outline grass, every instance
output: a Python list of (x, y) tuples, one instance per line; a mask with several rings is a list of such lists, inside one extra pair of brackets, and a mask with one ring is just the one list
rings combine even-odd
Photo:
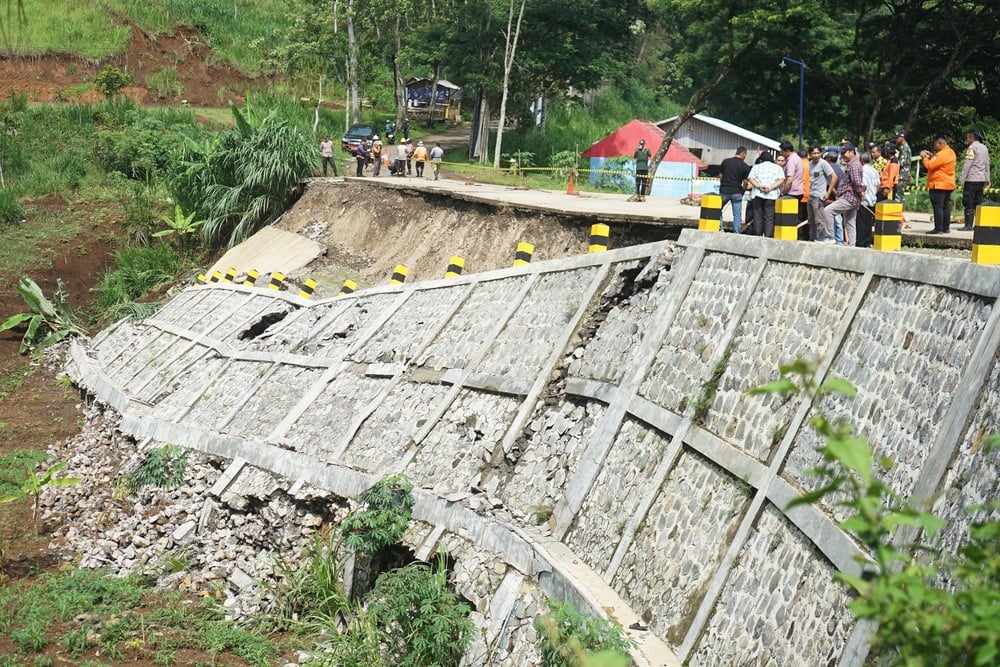
[(185, 24), (198, 30), (202, 38), (211, 48), (215, 57), (233, 63), (244, 72), (255, 73), (263, 70), (262, 57), (268, 49), (272, 34), (280, 34), (289, 25), (288, 4), (282, 0), (177, 0), (106, 0), (102, 3), (122, 16), (134, 21), (148, 31), (157, 34), (171, 33), (176, 25)]
[(75, 2), (71, 0), (24, 0), (25, 22), (13, 21), (9, 38), (1, 45), (5, 52), (26, 55), (34, 55), (48, 52), (77, 54), (84, 57), (95, 58), (119, 53), (125, 50), (131, 37), (131, 29), (113, 14), (133, 21), (152, 34), (169, 34), (180, 23), (198, 30), (216, 58), (231, 62), (244, 72), (255, 73), (264, 70), (262, 59), (273, 34), (280, 34), (288, 24), (287, 3), (282, 0), (125, 0), (105, 0), (101, 2)]
[[(13, 21), (9, 37), (3, 45), (4, 52), (31, 55), (49, 52), (78, 54), (91, 59), (121, 52), (127, 45), (132, 33), (128, 27), (115, 21), (109, 12), (99, 3), (80, 2), (73, 0), (23, 0), (25, 21), (20, 23)], [(5, 9), (5, 25), (7, 18)]]
[(139, 245), (128, 247), (116, 254), (115, 259), (116, 268), (106, 272), (94, 289), (97, 295), (93, 304), (95, 319), (105, 318), (114, 321), (128, 315), (142, 317), (151, 314), (154, 307), (150, 304), (139, 304), (135, 302), (152, 289), (171, 282), (181, 273), (185, 263), (173, 247), (165, 243), (156, 242), (149, 246)]
[(82, 231), (82, 225), (80, 221), (45, 213), (34, 216), (27, 222), (0, 228), (0, 273), (9, 275), (28, 272), (32, 268), (51, 267), (59, 245), (69, 243)]
[(48, 647), (70, 654), (80, 665), (89, 654), (118, 662), (152, 660), (157, 664), (172, 664), (175, 650), (189, 649), (207, 652), (214, 663), (217, 657), (228, 655), (239, 657), (252, 665), (269, 665), (279, 656), (279, 650), (263, 636), (240, 628), (224, 620), (213, 602), (193, 599), (177, 592), (152, 591), (148, 580), (135, 576), (119, 578), (102, 571), (65, 570), (41, 575), (34, 583), (17, 582), (0, 589), (0, 633), (9, 637), (16, 650), (28, 660), (45, 661)]

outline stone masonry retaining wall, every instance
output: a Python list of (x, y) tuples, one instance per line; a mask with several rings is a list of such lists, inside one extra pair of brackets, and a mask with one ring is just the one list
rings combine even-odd
[[(237, 460), (351, 498), (386, 473), (405, 472), (418, 486), (412, 547), (424, 558), (445, 544), (458, 561), (457, 585), (475, 605), (474, 619), (508, 665), (529, 664), (534, 631), (529, 622), (549, 596), (568, 598), (597, 614), (650, 626), (637, 632), (636, 664), (852, 665), (863, 661), (869, 629), (854, 623), (845, 605), (850, 593), (831, 579), (836, 570), (857, 571), (858, 546), (838, 529), (830, 506), (783, 508), (812, 483), (805, 473), (818, 460), (804, 400), (747, 396), (746, 390), (775, 376), (778, 364), (799, 357), (817, 360), (820, 375), (845, 377), (859, 389), (855, 401), (831, 400), (823, 409), (849, 418), (896, 466), (887, 474), (900, 491), (928, 497), (942, 491), (936, 510), (954, 521), (940, 541), (954, 551), (971, 519), (965, 509), (999, 493), (1000, 478), (977, 443), (999, 428), (1000, 270), (963, 262), (900, 254), (685, 231), (676, 245), (667, 242), (400, 287), (384, 287), (315, 303), (287, 294), (230, 285), (192, 286), (143, 323), (122, 322), (99, 335), (88, 349), (74, 346), (71, 376), (121, 413), (124, 432)], [(479, 639), (466, 658), (471, 665), (488, 650)]]

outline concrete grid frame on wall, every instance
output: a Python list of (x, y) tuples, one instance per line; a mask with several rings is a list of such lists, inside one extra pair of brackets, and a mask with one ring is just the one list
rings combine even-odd
[[(996, 364), (1000, 333), (997, 269), (933, 258), (684, 231), (677, 245), (664, 242), (439, 281), (377, 288), (322, 302), (229, 284), (189, 288), (144, 324), (117, 324), (94, 339), (89, 354), (75, 345), (72, 376), (123, 414), (123, 431), (238, 459), (352, 497), (380, 475), (400, 470), (415, 477), (420, 489), (416, 518), (438, 527), (433, 535), (453, 534), (501, 554), (520, 574), (550, 582), (547, 594), (572, 589), (597, 614), (610, 603), (619, 621), (644, 620), (657, 634), (638, 650), (643, 665), (670, 654), (694, 664), (765, 654), (780, 662), (860, 663), (871, 627), (852, 624), (844, 607), (848, 594), (829, 580), (835, 570), (858, 572), (859, 547), (837, 528), (835, 507), (783, 508), (804, 489), (803, 470), (814, 464), (805, 401), (746, 396), (745, 390), (772, 377), (780, 364), (798, 356), (816, 358), (820, 377), (841, 374), (859, 387), (858, 428), (871, 434), (876, 451), (901, 460), (898, 482), (919, 496), (939, 490), (956, 452), (970, 436), (969, 419)], [(520, 519), (519, 505), (541, 495), (555, 499), (552, 537)], [(913, 421), (918, 410), (937, 415), (931, 424), (889, 432), (884, 425)], [(815, 620), (779, 630), (787, 615), (816, 610)], [(909, 392), (911, 406), (881, 405), (878, 395)], [(545, 462), (546, 449), (564, 449), (557, 477)], [(809, 649), (799, 645), (810, 632), (825, 635)], [(852, 408), (834, 402), (825, 408), (842, 415)], [(646, 291), (619, 298), (633, 284)], [(570, 449), (561, 434), (578, 433)], [(759, 587), (756, 600), (740, 589)], [(931, 381), (937, 393), (916, 390)], [(537, 437), (553, 423), (552, 437)], [(587, 420), (582, 430), (567, 420)]]

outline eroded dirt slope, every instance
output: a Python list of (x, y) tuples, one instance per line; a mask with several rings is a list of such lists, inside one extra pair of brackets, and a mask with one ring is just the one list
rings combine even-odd
[[(130, 44), (124, 53), (101, 59), (90, 59), (68, 54), (48, 54), (40, 56), (0, 58), (0, 81), (5, 95), (10, 91), (25, 95), (30, 102), (99, 102), (104, 97), (94, 88), (81, 92), (82, 85), (93, 81), (104, 65), (110, 63), (126, 70), (133, 76), (133, 83), (123, 93), (142, 105), (174, 104), (186, 99), (191, 106), (204, 107), (226, 106), (231, 101), (242, 104), (242, 95), (255, 81), (231, 65), (213, 61), (210, 50), (196, 30), (179, 26), (171, 34), (155, 38), (133, 25)], [(150, 87), (146, 77), (168, 69), (176, 67), (178, 80), (184, 88), (179, 95), (165, 94)]]
[(587, 253), (590, 222), (468, 203), (444, 196), (383, 188), (373, 184), (312, 181), (296, 205), (279, 220), (277, 227), (301, 234), (326, 245), (329, 253), (308, 267), (310, 273), (332, 275), (344, 271), (360, 276), (368, 285), (386, 284), (395, 264), (405, 264), (409, 269), (408, 281), (442, 278), (451, 255), (464, 257), (466, 272), (478, 272), (511, 266), (518, 241), (526, 241), (535, 244), (534, 261)]

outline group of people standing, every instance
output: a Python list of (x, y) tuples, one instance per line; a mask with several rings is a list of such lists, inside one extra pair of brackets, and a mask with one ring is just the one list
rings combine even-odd
[[(813, 144), (808, 151), (797, 152), (790, 142), (781, 142), (777, 156), (764, 150), (752, 166), (746, 162), (747, 148), (741, 147), (721, 164), (720, 187), (723, 208), (730, 205), (733, 216), (733, 231), (738, 234), (748, 227), (751, 234), (773, 237), (775, 201), (782, 195), (799, 198), (799, 220), (807, 223), (799, 238), (813, 241), (866, 247), (872, 244), (876, 202), (884, 200), (902, 201), (909, 182), (912, 153), (903, 131), (883, 145), (872, 142), (862, 152), (846, 140), (830, 151)], [(934, 234), (948, 233), (950, 223), (950, 196), (955, 187), (956, 156), (943, 134), (934, 139), (934, 152), (926, 150), (920, 152), (934, 213)], [(989, 187), (989, 155), (978, 130), (967, 132), (968, 147), (959, 183), (963, 186), (964, 230), (972, 230), (976, 207), (982, 204), (984, 191)]]
[[(386, 148), (376, 133), (371, 140), (360, 142), (354, 153), (356, 164), (355, 176), (362, 178), (370, 167), (372, 176), (380, 177), (382, 167), (386, 165), (390, 176), (408, 176), (413, 175), (415, 165), (417, 177), (424, 177), (425, 166), (428, 161), (432, 164), (433, 180), (439, 180), (440, 166), (444, 157), (444, 150), (438, 142), (428, 151), (423, 141), (418, 141), (415, 147), (411, 139), (405, 138), (393, 148)], [(322, 159), (323, 175), (327, 176), (327, 165), (332, 164), (334, 177), (338, 175), (333, 152), (333, 143), (325, 136), (320, 144), (320, 150)], [(389, 154), (391, 150), (395, 150), (395, 157), (390, 159)]]

